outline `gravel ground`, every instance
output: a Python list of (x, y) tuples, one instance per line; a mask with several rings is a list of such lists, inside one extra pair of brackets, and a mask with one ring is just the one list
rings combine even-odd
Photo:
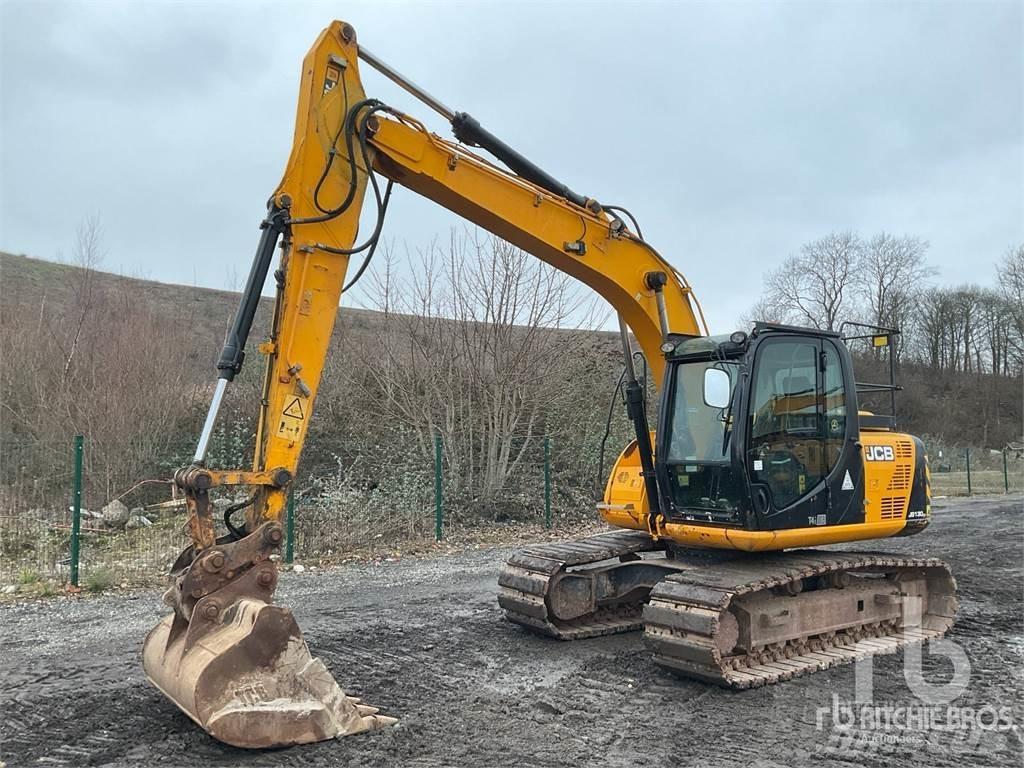
[[(229, 748), (207, 737), (143, 678), (140, 659), (141, 640), (163, 611), (156, 591), (32, 602), (0, 608), (0, 704), (3, 716), (0, 754), (7, 765), (132, 766), (472, 766), (832, 765), (853, 766), (1021, 765), (1024, 634), (1022, 627), (1022, 502), (1004, 497), (939, 502), (934, 525), (921, 536), (877, 542), (861, 549), (942, 556), (950, 563), (959, 582), (962, 611), (950, 638), (966, 651), (972, 665), (969, 687), (946, 714), (948, 725), (974, 716), (990, 727), (993, 708), (1007, 707), (1002, 722), (1012, 719), (1014, 727), (844, 731), (833, 726), (834, 697), (853, 699), (854, 667), (840, 667), (780, 685), (734, 693), (665, 675), (651, 663), (637, 633), (568, 643), (534, 637), (503, 620), (495, 601), (497, 572), (509, 549), (498, 548), (323, 571), (284, 574), (278, 595), (294, 611), (314, 654), (322, 657), (345, 689), (401, 719), (396, 727), (317, 745), (257, 753)], [(904, 681), (902, 654), (875, 659), (874, 701), (903, 707), (919, 703)], [(925, 653), (923, 668), (929, 682), (948, 681), (953, 667), (945, 658)]]

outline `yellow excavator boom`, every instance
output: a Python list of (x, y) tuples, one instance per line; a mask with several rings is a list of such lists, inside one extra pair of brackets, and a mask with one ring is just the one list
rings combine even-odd
[[(425, 196), (590, 287), (618, 312), (625, 370), (623, 394), (636, 438), (619, 456), (599, 510), (619, 530), (576, 542), (533, 546), (511, 556), (499, 578), (499, 602), (510, 620), (541, 634), (568, 640), (642, 628), (657, 663), (674, 672), (738, 689), (766, 684), (945, 633), (956, 615), (955, 583), (946, 565), (936, 560), (864, 553), (776, 552), (787, 549), (919, 533), (932, 517), (927, 462), (921, 440), (895, 431), (895, 416), (859, 415), (851, 354), (839, 332), (762, 323), (726, 337), (710, 337), (688, 282), (642, 236), (629, 211), (576, 192), (511, 148), (467, 113), (454, 111), (359, 45), (351, 25), (333, 21), (304, 59), (293, 147), (281, 183), (271, 196), (249, 278), (217, 364), (218, 380), (192, 463), (174, 475), (186, 499), (192, 542), (175, 563), (165, 601), (173, 610), (145, 640), (144, 664), (148, 677), (204, 729), (222, 741), (244, 747), (281, 746), (349, 735), (395, 722), (344, 693), (323, 664), (312, 657), (289, 609), (273, 604), (282, 517), (308, 431), (351, 256), (361, 259), (352, 283), (371, 263), (394, 185)], [(258, 347), (266, 362), (252, 467), (243, 469), (207, 467), (206, 453), (226, 387), (240, 371), (261, 292), (277, 249), (281, 249), (270, 337)], [(449, 122), (457, 142), (432, 134), (420, 121), (365, 95), (360, 73), (361, 62), (383, 73)], [(630, 330), (643, 353), (651, 379), (663, 388), (656, 438), (648, 423), (643, 388), (636, 377)], [(217, 535), (209, 491), (239, 486), (252, 490), (224, 514), (226, 534)], [(368, 191), (377, 214), (370, 233), (357, 232)]]
[[(271, 603), (278, 574), (273, 559), (282, 539), (281, 517), (306, 437), (351, 256), (371, 252), (376, 245), (393, 183), (421, 194), (588, 285), (618, 311), (628, 351), (627, 325), (645, 355), (654, 380), (660, 382), (665, 359), (658, 351), (670, 332), (694, 336), (706, 332), (700, 309), (685, 278), (608, 207), (572, 192), (482, 128), (471, 116), (448, 109), (358, 45), (353, 27), (337, 20), (322, 33), (304, 59), (293, 146), (281, 183), (272, 195), (250, 275), (218, 364), (218, 382), (192, 465), (177, 471), (175, 481), (186, 497), (192, 543), (172, 569), (173, 582), (164, 599), (174, 610), (147, 638), (143, 661), (149, 678), (201, 726), (221, 740), (243, 747), (278, 746), (346, 735), (394, 722), (343, 694), (321, 663), (312, 659), (289, 610)], [(225, 388), (240, 370), (259, 298), (276, 248), (281, 249), (270, 338), (258, 347), (266, 362), (252, 468), (206, 467), (206, 452)], [(461, 144), (430, 133), (420, 121), (366, 97), (360, 75), (361, 59), (411, 91), (450, 121)], [(252, 487), (243, 527), (217, 537), (209, 495), (211, 488)], [(361, 245), (355, 241), (368, 186), (377, 207), (377, 226)], [(511, 172), (470, 151), (468, 144), (485, 147), (517, 172)], [(377, 175), (389, 180), (383, 192)]]

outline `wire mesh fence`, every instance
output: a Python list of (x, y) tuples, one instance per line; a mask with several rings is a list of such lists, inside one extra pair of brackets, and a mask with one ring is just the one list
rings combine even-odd
[(1003, 450), (982, 449), (933, 443), (927, 446), (931, 476), (931, 488), (934, 496), (962, 496), (975, 494), (1018, 493), (1024, 491), (1024, 450), (1008, 448)]
[(404, 473), (393, 486), (385, 487), (350, 487), (344, 484), (306, 485), (299, 478), (293, 502), (293, 521), (289, 538), (295, 558), (299, 560), (328, 561), (339, 559), (351, 553), (380, 545), (389, 541), (425, 541), (432, 538), (434, 528), (433, 477), (429, 465), (419, 471)]
[(165, 573), (186, 542), (180, 504), (156, 510), (145, 508), (130, 509), (118, 501), (107, 503), (99, 487), (90, 483), (87, 465), (88, 441), (77, 438), (58, 443), (0, 440), (0, 583), (20, 585), (21, 591), (45, 594), (66, 583), (98, 590), (126, 583), (147, 583)]
[(0, 441), (0, 578), (5, 584), (18, 583), (27, 587), (41, 582), (46, 576), (65, 581), (70, 577), (72, 512), (74, 469), (73, 442), (69, 440), (59, 444), (13, 441)]
[(343, 470), (337, 478), (304, 485), (300, 477), (294, 498), (293, 539), (296, 558), (326, 560), (389, 542), (419, 543), (444, 540), (476, 528), (493, 525), (540, 524), (550, 527), (552, 515), (551, 441), (547, 437), (530, 435), (509, 437), (485, 463), (451, 452), (439, 435), (434, 442), (431, 460), (398, 472), (380, 472), (381, 480), (370, 487), (347, 484)]
[[(435, 541), (494, 526), (546, 526), (565, 515), (586, 513), (593, 501), (566, 467), (573, 462), (559, 459), (548, 436), (518, 435), (493, 448), (497, 452), (474, 465), (463, 456), (449, 455), (439, 439), (432, 460), (391, 475), (388, 483), (363, 488), (320, 478), (316, 482), (298, 483), (289, 506), (283, 558), (311, 562), (337, 562), (362, 551)], [(67, 584), (97, 591), (113, 586), (153, 583), (163, 578), (188, 542), (183, 501), (171, 499), (131, 508), (119, 499), (105, 501), (101, 490), (88, 482), (88, 439), (77, 453), (75, 439), (60, 443), (0, 441), (0, 584), (5, 592), (48, 594)], [(936, 496), (1024, 492), (1024, 451), (1014, 448), (998, 451), (931, 443), (926, 446), (930, 457), (932, 494)], [(215, 498), (215, 509), (222, 510), (242, 498)], [(216, 520), (220, 534), (224, 532), (222, 520)]]

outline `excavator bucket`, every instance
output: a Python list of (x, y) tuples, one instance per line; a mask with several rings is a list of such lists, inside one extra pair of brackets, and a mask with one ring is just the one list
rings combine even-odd
[(247, 556), (264, 549), (259, 543), (272, 541), (280, 527), (269, 524), (237, 542), (221, 541), (197, 555), (191, 547), (183, 554), (173, 574), (175, 582), (164, 598), (176, 610), (160, 622), (147, 636), (143, 650), (143, 662), (147, 677), (197, 724), (218, 740), (242, 748), (281, 747), (330, 739), (384, 727), (397, 721), (345, 694), (322, 662), (311, 655), (291, 612), (286, 607), (269, 604), (277, 581), (276, 564), (268, 558)]

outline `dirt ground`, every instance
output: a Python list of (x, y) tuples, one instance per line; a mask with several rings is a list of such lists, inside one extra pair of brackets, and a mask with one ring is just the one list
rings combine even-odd
[[(29, 603), (0, 608), (0, 705), (2, 709), (1, 758), (9, 766), (61, 765), (76, 766), (652, 766), (656, 765), (853, 766), (1020, 765), (1022, 756), (1024, 631), (1022, 627), (1022, 503), (1020, 497), (940, 501), (932, 527), (921, 536), (877, 542), (861, 549), (941, 556), (952, 565), (960, 587), (961, 612), (951, 637), (972, 662), (969, 686), (946, 713), (946, 728), (889, 730), (836, 728), (833, 710), (854, 696), (854, 667), (845, 666), (763, 689), (736, 693), (668, 676), (653, 666), (638, 633), (567, 643), (535, 637), (504, 621), (495, 601), (497, 573), (507, 548), (283, 575), (279, 599), (293, 608), (313, 653), (323, 659), (345, 689), (401, 719), (397, 727), (312, 746), (257, 753), (230, 748), (210, 739), (147, 682), (141, 671), (140, 643), (163, 610), (156, 591)], [(874, 704), (919, 705), (904, 679), (902, 654), (875, 659)], [(925, 652), (923, 668), (929, 683), (950, 679), (951, 662)], [(992, 712), (1006, 706), (1001, 726), (992, 727)]]

